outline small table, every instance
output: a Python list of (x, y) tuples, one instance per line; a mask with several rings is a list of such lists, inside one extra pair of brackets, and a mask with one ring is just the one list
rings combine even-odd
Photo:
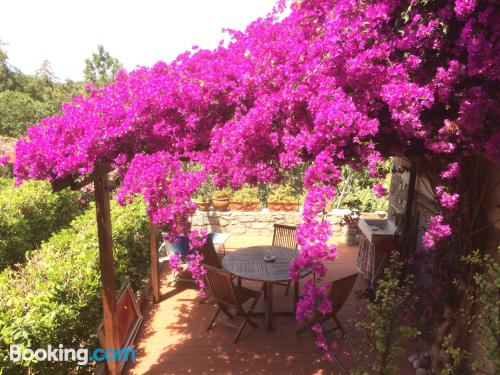
[[(264, 283), (266, 309), (265, 314), (266, 328), (272, 331), (273, 299), (273, 284), (279, 282), (287, 282), (291, 280), (288, 271), (293, 259), (299, 256), (298, 250), (284, 247), (264, 246), (254, 246), (252, 247), (242, 248), (229, 253), (223, 258), (222, 263), (223, 267), (229, 272), (241, 278), (250, 280), (259, 281)], [(298, 298), (298, 281), (294, 281), (294, 306)], [(266, 262), (264, 258), (268, 252), (277, 259), (273, 262)], [(300, 278), (304, 277), (311, 273), (311, 270), (301, 272)], [(286, 314), (294, 314), (294, 310), (290, 311), (280, 312)]]

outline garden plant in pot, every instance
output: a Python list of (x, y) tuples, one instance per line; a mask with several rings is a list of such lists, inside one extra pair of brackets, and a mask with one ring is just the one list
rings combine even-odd
[(193, 199), (197, 206), (198, 210), (203, 211), (208, 211), (211, 201), (211, 197), (214, 190), (213, 185), (211, 181), (207, 180), (208, 181), (203, 182), (199, 189), (196, 192)]
[(270, 211), (297, 211), (298, 207), (298, 198), (295, 193), (292, 187), (287, 185), (277, 185), (273, 186), (268, 197), (268, 207)]
[(345, 234), (345, 242), (347, 246), (353, 246), (359, 244), (359, 239), (360, 231), (358, 226), (358, 222), (361, 215), (360, 202), (359, 200), (354, 199), (346, 202), (346, 206), (349, 208), (350, 212), (344, 215), (339, 225), (346, 227)]
[(240, 189), (233, 193), (231, 198), (230, 205), (231, 210), (240, 211), (259, 211), (260, 207), (259, 193), (257, 187), (246, 184)]
[(215, 210), (218, 211), (222, 212), (227, 211), (228, 208), (230, 203), (230, 200), (232, 193), (231, 189), (227, 188), (223, 188), (225, 189), (215, 190), (212, 194), (212, 204)]

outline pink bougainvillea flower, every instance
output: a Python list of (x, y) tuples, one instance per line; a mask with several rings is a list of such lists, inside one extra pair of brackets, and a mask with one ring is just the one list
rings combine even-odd
[(461, 196), (457, 193), (450, 194), (446, 192), (444, 187), (440, 186), (436, 186), (436, 195), (439, 199), (441, 206), (445, 208), (450, 209), (454, 208), (457, 204)]
[(178, 253), (174, 253), (169, 256), (169, 265), (172, 270), (179, 273), (183, 271), (182, 264), (181, 266), (181, 261), (180, 257)]
[(387, 191), (382, 185), (382, 184), (378, 182), (373, 186), (372, 190), (375, 194), (377, 198), (381, 198), (386, 195)]
[(447, 224), (443, 224), (444, 219), (442, 215), (436, 215), (431, 218), (430, 222), (426, 231), (423, 237), (423, 243), (425, 247), (429, 249), (434, 246), (440, 240), (452, 234), (451, 227)]
[(458, 177), (460, 173), (460, 166), (458, 162), (454, 162), (449, 164), (448, 164), (446, 169), (441, 172), (440, 177), (443, 179), (452, 179)]

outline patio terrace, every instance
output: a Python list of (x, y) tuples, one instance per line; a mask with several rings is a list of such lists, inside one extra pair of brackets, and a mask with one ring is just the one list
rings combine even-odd
[[(327, 362), (316, 347), (312, 335), (308, 332), (298, 337), (295, 332), (300, 326), (293, 316), (274, 316), (274, 331), (268, 332), (264, 326), (264, 317), (260, 315), (254, 319), (259, 326), (255, 330), (247, 325), (237, 345), (232, 343), (234, 330), (218, 324), (208, 333), (206, 328), (215, 310), (213, 304), (200, 304), (194, 289), (188, 284), (172, 286), (169, 282), (171, 278), (168, 271), (164, 269), (161, 278), (161, 301), (158, 305), (148, 304), (145, 314), (145, 321), (136, 339), (137, 361), (126, 366), (124, 374), (130, 375), (149, 374), (336, 374), (345, 374), (334, 364)], [(352, 274), (356, 271), (357, 246), (346, 247), (340, 238), (335, 238), (338, 248), (338, 258), (328, 264), (327, 278), (333, 280)], [(362, 301), (358, 300), (353, 292), (366, 288), (366, 282), (359, 276), (351, 294), (338, 315), (350, 339), (360, 343), (360, 338), (349, 320), (354, 319), (363, 307)], [(270, 245), (273, 237), (257, 236), (232, 236), (227, 243), (227, 251), (237, 248), (255, 245)], [(275, 308), (291, 307), (293, 297), (284, 295), (284, 287), (276, 287), (274, 294)], [(401, 375), (414, 374), (414, 370), (410, 368), (405, 357), (399, 361)], [(255, 282), (244, 281), (243, 285), (257, 289), (261, 286)], [(349, 350), (343, 339), (338, 339), (339, 348)]]

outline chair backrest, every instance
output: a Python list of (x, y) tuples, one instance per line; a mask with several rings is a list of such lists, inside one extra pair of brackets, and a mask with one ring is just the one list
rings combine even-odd
[(235, 294), (233, 283), (231, 279), (231, 274), (221, 269), (211, 266), (207, 264), (204, 264), (207, 270), (206, 279), (209, 285), (214, 298), (219, 302), (223, 303), (227, 305), (238, 307), (238, 301)]
[(296, 241), (296, 233), (297, 227), (279, 224), (274, 224), (274, 231), (273, 235), (272, 246), (276, 246), (285, 247), (289, 248), (296, 249), (298, 245)]
[(200, 254), (202, 255), (204, 259), (204, 263), (213, 267), (221, 269), (222, 265), (216, 252), (212, 239), (210, 235), (208, 235), (204, 245), (199, 249)]
[(351, 291), (358, 276), (358, 273), (333, 281), (330, 289), (328, 298), (332, 303), (334, 313), (341, 309), (343, 305), (348, 297)]

